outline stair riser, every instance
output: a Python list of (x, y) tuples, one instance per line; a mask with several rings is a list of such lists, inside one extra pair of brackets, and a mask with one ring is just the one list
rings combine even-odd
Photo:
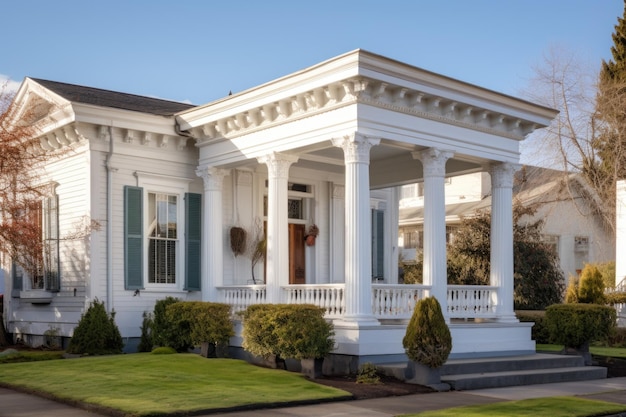
[(601, 379), (606, 378), (606, 368), (595, 368), (591, 369), (585, 369), (565, 372), (517, 375), (486, 376), (474, 378), (457, 380), (446, 379), (442, 375), (442, 382), (448, 383), (454, 390), (471, 390), (501, 387), (552, 383)]
[(449, 363), (444, 365), (441, 370), (441, 375), (467, 374), (472, 373), (504, 372), (537, 369), (550, 369), (568, 367), (575, 367), (584, 366), (584, 361), (581, 357), (575, 356), (555, 356), (555, 359), (539, 359), (506, 361), (482, 362), (463, 363), (459, 364)]

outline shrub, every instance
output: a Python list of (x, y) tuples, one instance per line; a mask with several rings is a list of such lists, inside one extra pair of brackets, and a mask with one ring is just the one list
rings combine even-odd
[(150, 352), (153, 354), (173, 354), (178, 352), (174, 349), (170, 347), (157, 347)]
[(605, 289), (606, 288), (615, 288), (616, 265), (616, 261), (608, 261), (610, 262), (601, 263), (597, 265), (598, 269), (601, 273)]
[(178, 302), (169, 305), (167, 308), (166, 316), (176, 327), (192, 345), (198, 346), (203, 343), (207, 343), (214, 346), (218, 344), (228, 344), (230, 337), (234, 336), (234, 327), (230, 317), (230, 306), (226, 304), (206, 302)]
[(258, 356), (267, 357), (274, 355), (284, 358), (303, 359), (323, 358), (334, 349), (334, 333), (332, 325), (324, 319), (324, 309), (311, 305), (264, 304), (250, 306), (243, 314), (243, 347), (251, 353)]
[(578, 278), (573, 276), (569, 276), (569, 282), (567, 288), (565, 298), (565, 303), (570, 304), (574, 303), (578, 303)]
[(406, 333), (403, 339), (403, 343), (407, 356), (411, 360), (432, 368), (440, 368), (446, 361), (452, 348), (452, 340), (450, 331), (443, 316), (440, 305), (436, 298), (431, 296), (420, 300), (416, 303), (414, 311), (407, 328)]
[(626, 292), (614, 292), (612, 293), (604, 294), (606, 303), (610, 305), (621, 304), (626, 304)]
[(377, 367), (373, 364), (369, 362), (365, 362), (359, 369), (356, 379), (356, 383), (369, 384), (376, 384), (380, 383), (380, 377), (378, 373)]
[(520, 322), (534, 322), (531, 332), (532, 338), (536, 343), (545, 344), (550, 343), (550, 335), (546, 324), (545, 311), (540, 311), (537, 310), (533, 311), (516, 311), (516, 315)]
[(152, 351), (153, 347), (152, 329), (153, 323), (153, 315), (147, 312), (143, 312), (143, 318), (141, 328), (141, 335), (140, 342), (138, 346), (138, 352), (148, 352)]
[(585, 351), (585, 347), (592, 341), (602, 341), (607, 339), (612, 333), (615, 327), (616, 321), (616, 311), (611, 307), (594, 304), (562, 304), (549, 306), (546, 311), (546, 323), (550, 336), (550, 342)]
[(67, 353), (96, 355), (101, 354), (114, 354), (121, 353), (123, 346), (123, 342), (118, 328), (114, 320), (114, 311), (109, 315), (106, 311), (103, 303), (95, 299), (90, 305), (86, 312), (82, 315), (67, 349)]
[(590, 264), (586, 264), (581, 274), (578, 286), (578, 303), (584, 303), (603, 304), (605, 303), (604, 294), (604, 281), (601, 273), (597, 266)]
[(184, 352), (192, 347), (188, 328), (186, 328), (180, 323), (173, 322), (172, 319), (167, 317), (167, 307), (172, 304), (179, 302), (180, 299), (169, 296), (164, 299), (158, 300), (155, 304), (153, 316), (152, 332), (153, 346), (168, 346), (173, 348), (180, 352)]

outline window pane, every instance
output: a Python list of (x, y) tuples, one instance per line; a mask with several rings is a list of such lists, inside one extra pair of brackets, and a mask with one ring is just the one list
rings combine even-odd
[(157, 193), (149, 193), (149, 208), (148, 212), (149, 220), (149, 240), (148, 251), (149, 263), (148, 267), (149, 271), (149, 282), (160, 284), (172, 284), (176, 283), (177, 224), (177, 196)]

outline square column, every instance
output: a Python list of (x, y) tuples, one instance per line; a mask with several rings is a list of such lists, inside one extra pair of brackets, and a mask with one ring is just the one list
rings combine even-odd
[(370, 153), (371, 147), (379, 144), (381, 139), (372, 139), (357, 133), (332, 140), (333, 145), (342, 148), (344, 152), (345, 174), (345, 293), (346, 312), (343, 319), (340, 323), (347, 326), (358, 327), (376, 325), (380, 324), (373, 315), (372, 308), (372, 269), (371, 257), (372, 243), (370, 203), (370, 186), (369, 175)]
[(280, 303), (280, 291), (281, 285), (287, 285), (289, 274), (289, 246), (288, 223), (288, 179), (290, 166), (298, 160), (296, 156), (277, 153), (272, 153), (258, 158), (258, 163), (266, 163), (268, 170), (268, 197), (266, 263), (266, 287), (268, 303)]
[(440, 150), (435, 148), (430, 148), (423, 151), (413, 152), (413, 157), (422, 161), (424, 182), (424, 219), (423, 284), (431, 286), (430, 294), (437, 299), (447, 320), (447, 270), (446, 247), (445, 200), (445, 167), (447, 160), (453, 156), (453, 152)]
[(498, 287), (497, 308), (498, 321), (505, 322), (518, 322), (514, 312), (514, 273), (513, 224), (512, 191), (514, 174), (519, 165), (504, 162), (492, 164), (490, 170), (492, 189), (491, 232), (490, 285)]
[(201, 301), (218, 301), (217, 287), (223, 285), (223, 249), (224, 245), (223, 238), (223, 178), (229, 174), (228, 170), (205, 166), (197, 169), (196, 174), (203, 179), (204, 189), (204, 203), (202, 217), (201, 274), (202, 278), (201, 287)]

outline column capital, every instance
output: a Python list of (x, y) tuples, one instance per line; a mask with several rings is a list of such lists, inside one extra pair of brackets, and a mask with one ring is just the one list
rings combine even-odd
[(413, 158), (421, 161), (423, 166), (423, 177), (441, 177), (445, 176), (445, 165), (448, 159), (454, 156), (454, 152), (435, 148), (429, 148), (424, 150), (412, 152)]
[(508, 162), (499, 162), (490, 164), (488, 168), (490, 173), (491, 177), (492, 188), (512, 188), (514, 181), (514, 175), (516, 171), (520, 169), (521, 165)]
[(298, 156), (288, 154), (273, 152), (266, 155), (257, 158), (257, 161), (262, 164), (266, 164), (268, 168), (268, 173), (270, 177), (279, 178), (288, 178), (289, 167), (294, 163), (298, 161)]
[(342, 148), (344, 152), (344, 159), (346, 163), (369, 163), (370, 159), (370, 151), (371, 147), (380, 144), (380, 138), (371, 138), (357, 132), (355, 132), (339, 138), (333, 138), (332, 142), (334, 146)]
[(196, 170), (196, 175), (202, 178), (204, 183), (204, 187), (205, 191), (210, 191), (212, 190), (217, 191), (222, 190), (223, 182), (224, 177), (230, 174), (230, 170), (223, 169), (210, 166), (199, 166)]

